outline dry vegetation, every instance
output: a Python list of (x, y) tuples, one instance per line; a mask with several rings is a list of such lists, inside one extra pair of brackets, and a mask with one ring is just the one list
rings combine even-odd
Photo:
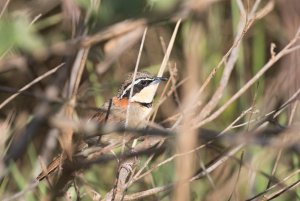
[[(164, 200), (281, 200), (300, 200), (300, 137), (298, 99), (300, 91), (299, 79), (300, 75), (300, 0), (188, 0), (184, 1), (176, 0), (122, 0), (30, 0), (1, 0), (0, 6), (0, 200), (7, 200)], [(150, 118), (148, 129), (138, 129), (126, 127), (107, 127), (88, 120), (102, 104), (117, 93), (118, 87), (128, 73), (137, 69), (169, 77), (168, 82), (160, 87), (156, 95), (154, 110)], [(122, 136), (132, 133), (136, 137), (118, 147), (104, 147), (100, 144), (76, 155), (78, 140), (107, 134), (116, 131)], [(60, 169), (39, 182), (35, 179), (58, 154), (67, 159), (60, 163)], [(137, 143), (134, 151), (129, 148), (132, 142)]]

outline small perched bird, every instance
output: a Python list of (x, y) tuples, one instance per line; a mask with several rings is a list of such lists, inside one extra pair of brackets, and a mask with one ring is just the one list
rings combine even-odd
[[(147, 121), (150, 113), (152, 109), (152, 105), (156, 90), (158, 86), (161, 81), (166, 81), (168, 78), (161, 77), (157, 77), (152, 75), (147, 72), (137, 72), (134, 81), (133, 79), (134, 73), (129, 74), (126, 80), (124, 81), (119, 90), (117, 96), (114, 97), (109, 101), (105, 103), (103, 109), (95, 114), (91, 119), (92, 120), (97, 122), (100, 124), (119, 124), (128, 126), (132, 128), (143, 128), (147, 125)], [(42, 172), (37, 178), (39, 181), (43, 179), (58, 168), (61, 164), (66, 158), (66, 156), (62, 157), (60, 154), (50, 163), (46, 171)], [(115, 138), (108, 135), (106, 137), (105, 142), (114, 143), (115, 140), (120, 140)], [(81, 150), (86, 144), (86, 143), (80, 143), (79, 146)], [(128, 107), (129, 103), (131, 105)], [(127, 116), (128, 118), (126, 122)]]

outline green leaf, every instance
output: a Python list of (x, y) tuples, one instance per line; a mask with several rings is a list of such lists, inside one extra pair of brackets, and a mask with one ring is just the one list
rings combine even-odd
[(43, 43), (41, 38), (35, 33), (33, 25), (29, 25), (31, 24), (25, 19), (27, 18), (23, 18), (17, 17), (19, 18), (7, 20), (0, 20), (0, 55), (1, 55), (8, 50), (8, 49), (13, 48), (19, 49), (27, 52), (32, 53), (40, 51), (43, 47)]

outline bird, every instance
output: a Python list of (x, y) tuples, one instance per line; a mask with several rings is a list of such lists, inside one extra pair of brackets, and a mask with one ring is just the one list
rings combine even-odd
[[(113, 97), (103, 105), (102, 109), (100, 110), (91, 117), (90, 120), (100, 124), (111, 125), (115, 125), (128, 126), (132, 128), (145, 128), (147, 125), (147, 121), (152, 109), (154, 97), (158, 86), (162, 81), (168, 80), (168, 78), (155, 76), (145, 71), (133, 73), (128, 74), (127, 78), (122, 84), (118, 91), (117, 95)], [(64, 155), (60, 154), (54, 158), (52, 162), (48, 165), (47, 169), (40, 173), (36, 179), (39, 181), (43, 180), (45, 178), (61, 166), (61, 164), (68, 158)], [(104, 135), (100, 139), (110, 143), (117, 143), (114, 141), (121, 141), (116, 136)], [(95, 144), (95, 142), (92, 143), (80, 142), (77, 148), (77, 152), (87, 147), (91, 144)]]

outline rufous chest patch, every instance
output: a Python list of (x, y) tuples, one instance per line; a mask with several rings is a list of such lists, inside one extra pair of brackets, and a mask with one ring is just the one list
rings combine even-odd
[(119, 99), (116, 97), (114, 97), (113, 100), (112, 99), (114, 105), (118, 107), (126, 108), (128, 105), (128, 99), (127, 98)]

